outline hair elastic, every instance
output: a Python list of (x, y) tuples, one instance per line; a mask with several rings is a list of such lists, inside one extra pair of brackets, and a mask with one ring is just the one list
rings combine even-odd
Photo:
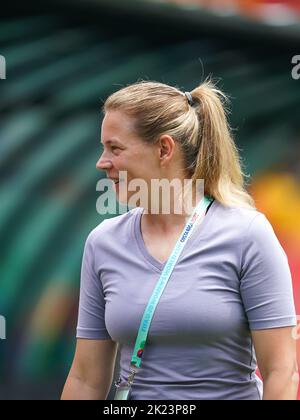
[(190, 92), (186, 92), (184, 93), (187, 99), (190, 106), (193, 106), (194, 105), (194, 101)]

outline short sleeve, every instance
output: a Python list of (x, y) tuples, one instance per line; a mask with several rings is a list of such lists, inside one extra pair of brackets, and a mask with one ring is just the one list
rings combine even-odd
[(287, 257), (270, 223), (262, 213), (258, 213), (252, 221), (246, 233), (242, 247), (240, 289), (242, 298), (249, 323), (250, 329), (255, 330), (293, 326), (297, 325), (296, 318), (291, 275)]
[(111, 338), (105, 326), (105, 300), (102, 283), (100, 277), (95, 270), (93, 236), (92, 232), (87, 239), (85, 245), (82, 262), (81, 273), (80, 298), (79, 303), (79, 311), (77, 329), (77, 338), (92, 339), (109, 339)]

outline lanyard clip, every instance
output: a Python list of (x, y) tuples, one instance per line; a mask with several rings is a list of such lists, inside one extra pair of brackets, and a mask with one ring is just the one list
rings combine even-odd
[(129, 387), (132, 384), (135, 376), (138, 371), (139, 370), (135, 367), (134, 367), (131, 365), (130, 369), (129, 367), (130, 373), (127, 380)]
[(114, 382), (116, 383), (114, 383), (117, 388), (119, 388), (120, 387), (122, 380), (120, 376), (117, 381)]

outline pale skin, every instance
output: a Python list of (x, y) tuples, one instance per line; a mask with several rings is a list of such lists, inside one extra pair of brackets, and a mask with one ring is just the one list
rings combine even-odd
[[(171, 136), (163, 135), (155, 145), (147, 145), (134, 134), (132, 120), (121, 112), (111, 111), (106, 114), (102, 126), (102, 141), (104, 150), (96, 166), (100, 170), (105, 170), (108, 178), (118, 178), (119, 171), (127, 171), (129, 179), (140, 178), (145, 179), (149, 183), (152, 178), (167, 178), (171, 180), (175, 178), (184, 178), (183, 160), (180, 151)], [(296, 351), (296, 342), (292, 337), (292, 327), (284, 327), (266, 330), (251, 331), (259, 367), (264, 383), (264, 400), (296, 400), (299, 380)], [(111, 340), (90, 340), (78, 339), (73, 363), (62, 394), (62, 400), (106, 400), (112, 383), (117, 352), (117, 343)], [(142, 216), (141, 227), (144, 240), (150, 254), (161, 262), (166, 262), (185, 224), (186, 216), (175, 214), (153, 214), (149, 213)]]

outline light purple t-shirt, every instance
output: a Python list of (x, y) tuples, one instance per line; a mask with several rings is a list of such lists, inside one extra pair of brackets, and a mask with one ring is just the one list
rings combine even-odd
[[(291, 278), (287, 257), (266, 217), (258, 211), (239, 207), (225, 207), (215, 199), (201, 223), (197, 227), (188, 241), (158, 304), (151, 324), (140, 370), (135, 378), (132, 390), (132, 400), (258, 400), (262, 398), (262, 383), (256, 375), (256, 359), (250, 331), (296, 325), (296, 319)], [(127, 378), (131, 359), (138, 330), (144, 311), (164, 266), (149, 254), (143, 240), (140, 224), (143, 208), (135, 208), (124, 214), (104, 221), (91, 232), (86, 241), (82, 264), (80, 301), (77, 337), (89, 339), (112, 339), (120, 344), (120, 373), (123, 380)]]

